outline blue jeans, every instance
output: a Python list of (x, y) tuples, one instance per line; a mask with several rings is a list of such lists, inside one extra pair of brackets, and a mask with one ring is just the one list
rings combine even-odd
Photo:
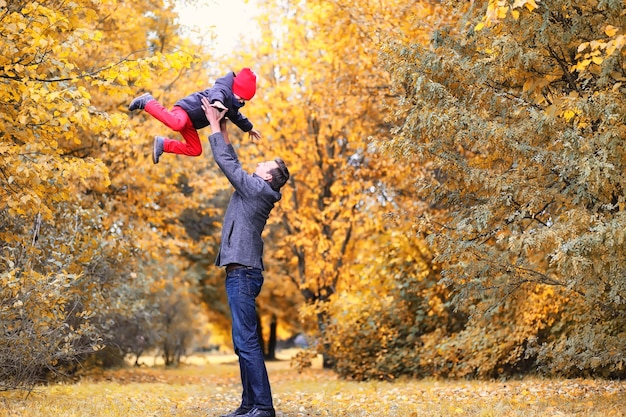
[(261, 269), (240, 268), (227, 273), (226, 282), (226, 290), (232, 318), (232, 336), (235, 352), (238, 356), (243, 390), (241, 407), (250, 408), (254, 407), (265, 410), (273, 409), (271, 391), (263, 353), (260, 346), (257, 330), (257, 320), (255, 300), (260, 292), (264, 280)]

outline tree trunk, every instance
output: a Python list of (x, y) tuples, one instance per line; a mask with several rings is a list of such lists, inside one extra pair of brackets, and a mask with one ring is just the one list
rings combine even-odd
[(270, 360), (275, 360), (276, 358), (277, 331), (277, 319), (275, 315), (272, 315), (272, 318), (270, 326), (270, 332), (268, 344), (268, 350), (266, 358)]

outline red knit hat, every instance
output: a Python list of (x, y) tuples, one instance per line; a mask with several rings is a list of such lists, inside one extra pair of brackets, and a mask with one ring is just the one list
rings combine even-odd
[(245, 100), (251, 100), (255, 94), (256, 90), (256, 75), (248, 68), (244, 68), (235, 76), (232, 89), (234, 94)]

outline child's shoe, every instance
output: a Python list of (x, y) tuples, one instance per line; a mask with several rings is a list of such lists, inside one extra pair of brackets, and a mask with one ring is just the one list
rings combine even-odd
[(129, 106), (129, 110), (131, 111), (139, 109), (144, 109), (146, 104), (150, 101), (155, 99), (153, 97), (150, 93), (146, 93), (132, 100)]
[(155, 136), (155, 138), (153, 144), (153, 148), (152, 159), (154, 164), (158, 164), (160, 156), (163, 154), (164, 150), (164, 138), (160, 136)]

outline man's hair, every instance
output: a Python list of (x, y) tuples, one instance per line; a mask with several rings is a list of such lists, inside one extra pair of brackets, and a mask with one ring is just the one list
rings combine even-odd
[(279, 191), (282, 186), (287, 182), (290, 176), (289, 172), (284, 161), (278, 157), (274, 161), (277, 163), (278, 167), (268, 171), (272, 177), (270, 184), (271, 188), (276, 191)]

